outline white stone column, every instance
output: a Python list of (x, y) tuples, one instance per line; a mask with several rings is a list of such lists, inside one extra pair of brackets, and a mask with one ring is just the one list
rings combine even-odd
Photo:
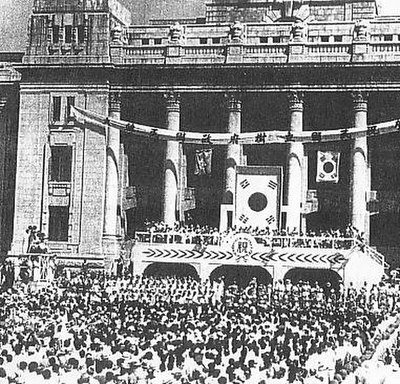
[[(108, 127), (107, 132), (106, 161), (105, 203), (104, 208), (103, 244), (103, 252), (105, 256), (114, 257), (119, 257), (119, 245), (117, 227), (117, 211), (119, 192), (119, 177), (118, 173), (120, 153), (120, 131), (117, 129), (112, 127)], [(109, 117), (115, 119), (120, 119), (121, 102), (119, 93), (110, 93), (109, 100)]]
[[(289, 146), (288, 151), (286, 175), (286, 196), (287, 200), (286, 227), (290, 231), (295, 231), (299, 232), (301, 230), (301, 226), (302, 180), (302, 162), (304, 154), (303, 144), (296, 142), (290, 142), (290, 138), (288, 138)], [(290, 120), (290, 124), (289, 135), (303, 131), (303, 93), (295, 91), (289, 93), (288, 98), (289, 102)]]
[[(367, 135), (354, 139), (352, 144), (351, 161), (350, 200), (350, 217), (352, 225), (360, 231), (365, 233), (368, 228), (369, 219), (367, 209), (367, 195), (369, 187), (368, 178), (368, 154)], [(367, 125), (368, 95), (366, 92), (357, 91), (352, 92), (354, 116), (354, 127), (359, 128), (366, 129)]]
[(241, 153), (241, 145), (237, 144), (237, 138), (241, 131), (241, 106), (242, 102), (237, 94), (230, 94), (225, 96), (227, 100), (228, 118), (227, 132), (232, 136), (230, 142), (227, 146), (225, 168), (225, 174), (224, 192), (225, 198), (231, 194), (233, 203), (236, 195), (236, 166), (240, 165)]
[[(167, 141), (166, 143), (164, 163), (164, 180), (162, 202), (162, 220), (168, 225), (172, 227), (177, 219), (177, 204), (179, 179), (179, 142), (175, 141)], [(167, 129), (178, 132), (180, 128), (180, 97), (178, 93), (170, 92), (164, 95), (166, 102), (166, 123)]]

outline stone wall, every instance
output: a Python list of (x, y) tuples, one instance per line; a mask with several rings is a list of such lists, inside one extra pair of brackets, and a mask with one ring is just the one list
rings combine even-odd
[[(103, 227), (105, 169), (105, 133), (103, 129), (80, 128), (69, 122), (65, 112), (66, 97), (74, 97), (76, 106), (90, 110), (108, 112), (108, 88), (100, 85), (87, 87), (76, 84), (68, 86), (60, 84), (53, 87), (42, 84), (33, 85), (25, 83), (21, 85), (20, 124), (18, 139), (18, 159), (13, 244), (10, 254), (20, 254), (27, 251), (26, 229), (33, 224), (48, 237), (50, 222), (50, 206), (68, 206), (68, 240), (59, 242), (49, 239), (50, 250), (62, 255), (101, 256), (102, 250), (101, 246)], [(71, 181), (59, 182), (50, 179), (51, 146), (72, 146)], [(61, 97), (63, 118), (55, 124), (52, 120), (52, 97)]]
[(48, 93), (40, 92), (21, 87), (20, 96), (20, 118), (18, 138), (16, 185), (14, 227), (14, 234), (12, 252), (15, 254), (26, 252), (27, 243), (26, 240), (26, 229), (31, 225), (35, 225), (39, 227), (39, 222), (42, 216), (43, 188), (43, 171), (48, 130), (48, 122), (50, 103), (50, 98)]
[(71, 62), (71, 57), (86, 57), (83, 63), (108, 61), (110, 40), (113, 40), (113, 31), (117, 25), (129, 25), (131, 21), (131, 14), (118, 0), (88, 0), (84, 1), (70, 0), (35, 0), (34, 9), (29, 25), (29, 37), (27, 53), (24, 63), (62, 62), (64, 59)]
[(8, 251), (11, 245), (13, 224), (14, 208), (15, 181), (16, 159), (17, 138), (18, 128), (18, 98), (17, 87), (0, 87), (0, 255), (5, 255)]

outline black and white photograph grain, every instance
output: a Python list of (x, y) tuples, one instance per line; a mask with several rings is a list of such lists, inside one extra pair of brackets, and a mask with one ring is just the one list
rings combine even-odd
[(0, 0), (0, 384), (400, 384), (400, 0)]

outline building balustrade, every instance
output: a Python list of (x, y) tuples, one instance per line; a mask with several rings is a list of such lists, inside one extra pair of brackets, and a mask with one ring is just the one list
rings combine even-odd
[(375, 42), (371, 43), (371, 48), (372, 52), (400, 52), (400, 42)]
[[(291, 56), (297, 62), (327, 62), (378, 61), (397, 61), (400, 57), (400, 43), (381, 43), (368, 43), (366, 53), (361, 56), (357, 56), (356, 60), (353, 53), (352, 44), (344, 43), (328, 43), (320, 44), (316, 43), (304, 44), (301, 53), (295, 54), (289, 52), (287, 44), (271, 44), (243, 45), (243, 49), (239, 54), (235, 54), (240, 62), (245, 63), (274, 63), (279, 62), (284, 63), (291, 60)], [(227, 48), (221, 45), (199, 46), (183, 46), (178, 55), (174, 54), (175, 58), (179, 59), (182, 64), (207, 64), (211, 61), (217, 64), (225, 61), (227, 56), (232, 56)], [(147, 64), (151, 65), (163, 63), (168, 55), (166, 47), (154, 46), (142, 47), (124, 46), (122, 50), (122, 62), (126, 64)], [(235, 59), (230, 57), (230, 62)]]
[[(391, 20), (384, 24), (380, 20), (370, 22), (365, 38), (361, 39), (357, 36), (355, 22), (344, 22), (333, 25), (329, 23), (317, 23), (308, 25), (308, 33), (301, 39), (293, 39), (292, 23), (262, 24), (243, 24), (245, 33), (243, 38), (233, 41), (230, 36), (230, 25), (201, 24), (185, 25), (182, 30), (182, 35), (179, 41), (173, 42), (168, 40), (169, 29), (166, 25), (138, 26), (130, 26), (127, 30), (129, 44), (122, 47), (111, 46), (111, 56), (119, 62), (127, 64), (161, 64), (170, 56), (175, 57), (172, 63), (191, 64), (204, 64), (213, 63), (218, 64), (229, 58), (229, 62), (254, 63), (275, 63), (292, 61), (299, 62), (315, 62), (392, 61), (400, 59), (397, 54), (400, 50), (400, 43), (397, 38), (400, 34), (400, 22), (396, 20)], [(243, 47), (241, 49), (229, 49), (233, 46)], [(288, 49), (292, 46), (301, 47), (300, 49)]]
[(137, 47), (127, 46), (129, 47), (124, 47), (124, 49), (126, 56), (161, 56), (165, 55), (165, 47), (160, 48), (155, 46), (149, 46)]
[(244, 52), (250, 54), (281, 54), (285, 55), (287, 50), (287, 44), (283, 44), (280, 43), (276, 44), (265, 44), (246, 46)]
[(88, 55), (84, 54), (76, 55), (69, 54), (71, 55), (26, 55), (23, 60), (24, 64), (46, 65), (49, 64), (57, 64), (61, 63), (64, 65), (78, 65), (99, 64), (110, 63), (110, 57), (105, 55)]

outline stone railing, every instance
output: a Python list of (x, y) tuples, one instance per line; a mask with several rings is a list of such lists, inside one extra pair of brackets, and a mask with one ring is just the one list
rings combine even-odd
[(145, 64), (149, 65), (162, 64), (205, 64), (242, 63), (246, 64), (269, 63), (284, 63), (288, 62), (305, 63), (338, 62), (358, 62), (362, 61), (369, 62), (396, 61), (400, 60), (400, 43), (365, 43), (363, 52), (359, 53), (355, 52), (353, 44), (349, 43), (307, 43), (294, 45), (297, 50), (291, 49), (292, 44), (238, 44), (233, 52), (231, 44), (223, 45), (186, 45), (177, 46), (172, 50), (167, 46), (129, 46), (117, 47), (118, 54), (112, 53), (115, 47), (111, 47), (112, 60), (124, 64)]
[(99, 64), (110, 63), (110, 57), (103, 55), (91, 55), (81, 54), (79, 55), (28, 55), (24, 56), (23, 63), (26, 64), (44, 65), (57, 64), (61, 63), (67, 65), (80, 65)]
[(389, 266), (385, 261), (385, 257), (379, 252), (373, 248), (369, 246), (364, 244), (358, 240), (356, 240), (356, 245), (358, 245), (363, 251), (364, 252), (376, 262), (380, 265), (385, 267), (386, 269), (390, 267)]
[(210, 245), (220, 246), (224, 237), (218, 233), (212, 234), (202, 234), (190, 233), (174, 232), (170, 232), (136, 232), (135, 238), (138, 243), (146, 243), (151, 245), (164, 244), (197, 244), (201, 241)]
[[(356, 245), (357, 240), (352, 238), (332, 237), (302, 236), (278, 236), (256, 235), (251, 235), (260, 246), (278, 248), (297, 248), (320, 249), (335, 249), (350, 250)], [(136, 241), (139, 243), (144, 243), (152, 245), (167, 244), (203, 244), (219, 246), (229, 241), (231, 234), (221, 234), (217, 232), (209, 234), (186, 233), (169, 231), (171, 232), (136, 232)]]
[[(275, 23), (271, 24), (251, 23), (233, 26), (228, 24), (191, 24), (169, 27), (164, 25), (134, 26), (127, 28), (128, 44), (123, 46), (111, 46), (112, 61), (124, 64), (184, 64), (259, 63), (285, 63), (289, 62), (304, 63), (335, 62), (391, 61), (400, 60), (400, 19), (381, 20), (375, 19), (364, 25), (362, 31), (353, 21), (332, 23), (311, 23), (299, 29), (292, 23)], [(175, 34), (171, 37), (172, 28)]]

